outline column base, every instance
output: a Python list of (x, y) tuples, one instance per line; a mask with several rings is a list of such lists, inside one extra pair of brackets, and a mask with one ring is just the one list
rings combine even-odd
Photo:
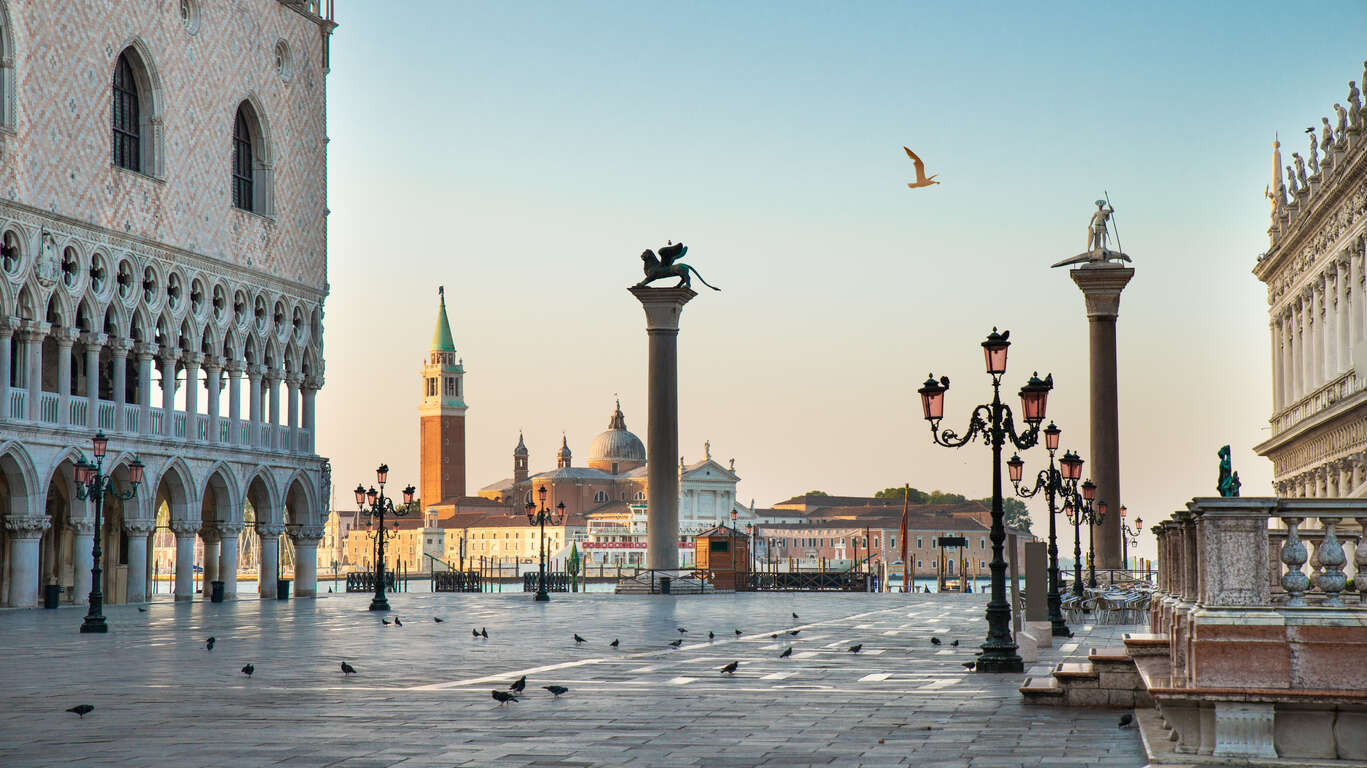
[(1024, 673), (1024, 663), (1022, 659), (1016, 652), (1016, 646), (1012, 645), (1008, 652), (1003, 653), (1004, 649), (992, 649), (991, 656), (986, 648), (976, 659), (975, 671), (982, 673)]
[(390, 606), (387, 599), (379, 598), (373, 598), (368, 609), (371, 611), (391, 611)]
[(549, 601), (549, 595), (546, 593), (537, 593), (534, 597), (534, 601), (540, 602), (544, 602)]
[(108, 626), (105, 619), (102, 615), (94, 617), (87, 615), (84, 620), (80, 628), (80, 633), (108, 633)]

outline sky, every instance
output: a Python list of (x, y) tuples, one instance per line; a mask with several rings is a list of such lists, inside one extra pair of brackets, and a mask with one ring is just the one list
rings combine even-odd
[[(1250, 272), (1267, 239), (1272, 140), (1279, 132), (1288, 154), (1363, 74), (1363, 38), (1333, 31), (1367, 29), (1367, 3), (1320, 3), (1309, 16), (1288, 3), (1089, 3), (543, 2), (487, 3), (352, 0), (338, 5), (329, 79), (329, 297), (325, 305), (326, 385), (319, 396), (317, 451), (331, 458), (338, 503), (383, 460), (399, 485), (417, 481), (419, 370), (432, 336), (439, 284), (445, 286), (452, 331), (466, 370), (468, 492), (510, 475), (519, 429), (525, 433), (533, 472), (552, 466), (563, 431), (580, 466), (620, 396), (628, 427), (645, 439), (647, 340), (642, 309), (625, 288), (641, 278), (639, 252), (675, 240), (689, 244), (687, 259), (713, 285), (685, 307), (679, 339), (680, 453), (693, 462), (710, 439), (714, 459), (735, 459), (739, 498), (765, 506), (810, 489), (859, 496), (904, 483), (979, 497), (991, 494), (990, 453), (981, 443), (955, 450), (933, 446), (915, 391), (929, 372), (952, 377), (944, 427), (965, 427), (973, 405), (991, 400), (979, 342), (995, 326), (1012, 331), (1005, 391), (1014, 394), (1034, 370), (1055, 376), (1047, 414), (1063, 431), (1062, 445), (1088, 457), (1088, 331), (1081, 294), (1055, 262), (1083, 251), (1093, 201), (1109, 194), (1117, 233), (1137, 272), (1122, 298), (1118, 334), (1122, 503), (1152, 525), (1196, 495), (1215, 495), (1218, 447), (1230, 443), (1245, 495), (1271, 495), (1271, 465), (1251, 449), (1269, 436), (1271, 362), (1265, 288)], [(943, 184), (918, 190), (903, 144), (914, 149)], [(1048, 459), (1039, 447), (1022, 455), (1031, 474)]]

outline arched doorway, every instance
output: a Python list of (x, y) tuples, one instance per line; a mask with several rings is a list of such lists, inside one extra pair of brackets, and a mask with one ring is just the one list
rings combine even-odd
[(280, 540), (284, 530), (272, 480), (266, 470), (260, 470), (253, 476), (246, 490), (246, 503), (244, 511), (243, 549), (250, 547), (254, 550), (258, 593), (263, 598), (275, 598), (277, 591), (277, 580), (279, 573)]
[(237, 485), (224, 465), (211, 471), (201, 496), (199, 536), (204, 546), (200, 560), (203, 568), (203, 583), (209, 586), (204, 589), (205, 597), (212, 597), (212, 584), (215, 580), (224, 582), (224, 599), (235, 599), (237, 592), (237, 574), (239, 569), (238, 550), (238, 529), (234, 523), (234, 506), (232, 490)]
[[(156, 524), (156, 546), (153, 551), (152, 568), (155, 586), (163, 574), (173, 575), (172, 590), (176, 601), (192, 600), (194, 592), (195, 554), (196, 535), (200, 526), (198, 516), (191, 513), (193, 508), (192, 485), (189, 470), (178, 460), (173, 460), (161, 472), (152, 500)], [(154, 587), (153, 592), (162, 591)]]
[(37, 482), (32, 463), (26, 451), (20, 446), (12, 444), (0, 454), (0, 514), (5, 517), (5, 524), (0, 526), (0, 603), (11, 606), (31, 606), (37, 604), (39, 579), (38, 541), (46, 524), (46, 515), (34, 513)]
[[(50, 523), (39, 539), (40, 591), (50, 586), (62, 587), (60, 602), (72, 603), (85, 598), (84, 593), (77, 597), (78, 563), (88, 568), (91, 557), (78, 555), (76, 531), (84, 521), (86, 502), (77, 498), (74, 476), (74, 457), (69, 455), (54, 468), (48, 480), (43, 512)], [(90, 538), (82, 536), (87, 547), (91, 542)], [(88, 578), (83, 580), (88, 591)]]

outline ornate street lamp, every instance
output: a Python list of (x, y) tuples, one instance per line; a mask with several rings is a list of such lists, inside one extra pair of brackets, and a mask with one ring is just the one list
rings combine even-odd
[(1128, 554), (1128, 548), (1132, 546), (1137, 546), (1139, 538), (1143, 525), (1142, 518), (1137, 517), (1133, 528), (1129, 527), (1125, 522), (1125, 518), (1127, 514), (1127, 507), (1123, 504), (1120, 509), (1121, 518), (1122, 546), (1122, 559), (1125, 569), (1129, 571)]
[(1094, 564), (1094, 526), (1100, 524), (1104, 518), (1106, 506), (1104, 501), (1096, 501), (1097, 486), (1089, 478), (1080, 485), (1081, 494), (1075, 492), (1065, 502), (1064, 512), (1075, 531), (1074, 583), (1073, 588), (1074, 595), (1080, 598), (1084, 597), (1082, 574), (1081, 576), (1082, 558), (1080, 544), (1080, 527), (1085, 524), (1089, 526), (1089, 587), (1096, 588)]
[(538, 584), (538, 589), (534, 597), (534, 601), (549, 601), (549, 596), (546, 586), (546, 559), (545, 526), (548, 521), (552, 526), (559, 525), (564, 521), (566, 513), (566, 507), (563, 501), (557, 504), (553, 511), (545, 507), (547, 488), (543, 485), (536, 491), (541, 505), (529, 501), (526, 506), (527, 517), (530, 525), (539, 526), (540, 532), (540, 554)]
[(1021, 489), (1024, 462), (1015, 454), (1007, 463), (1009, 476), (1017, 495), (1023, 498), (1030, 498), (1044, 491), (1049, 511), (1048, 566), (1048, 591), (1047, 600), (1052, 636), (1068, 637), (1072, 635), (1062, 614), (1060, 594), (1060, 579), (1055, 517), (1057, 513), (1057, 502), (1063, 495), (1071, 493), (1081, 472), (1082, 460), (1070, 451), (1066, 452), (1061, 460), (1062, 470), (1055, 468), (1054, 456), (1058, 448), (1061, 431), (1052, 422), (1043, 431), (1046, 449), (1049, 455), (1049, 467), (1038, 474), (1033, 488)]
[(381, 464), (376, 471), (378, 490), (373, 486), (367, 490), (364, 486), (359, 484), (354, 491), (360, 514), (366, 516), (366, 527), (370, 531), (372, 518), (378, 522), (375, 528), (375, 566), (374, 571), (375, 593), (369, 607), (370, 611), (389, 611), (390, 607), (385, 592), (385, 539), (398, 536), (398, 520), (393, 521), (392, 528), (385, 528), (385, 515), (399, 517), (408, 515), (418, 511), (414, 501), (415, 488), (411, 484), (403, 490), (403, 506), (395, 508), (391, 499), (385, 495), (384, 490), (389, 470), (387, 464)]
[(1005, 540), (1001, 466), (1002, 449), (1007, 439), (1021, 451), (1037, 444), (1049, 392), (1052, 388), (1052, 375), (1041, 381), (1036, 374), (1020, 389), (1022, 416), (1028, 428), (1017, 436), (1011, 409), (1000, 400), (1000, 386), (1006, 367), (1009, 331), (998, 333), (995, 327), (982, 344), (987, 373), (992, 377), (993, 401), (973, 408), (968, 430), (961, 436), (952, 430), (938, 430), (943, 414), (944, 394), (950, 386), (948, 376), (936, 381), (932, 375), (918, 391), (922, 398), (923, 416), (929, 422), (934, 443), (954, 449), (967, 444), (980, 435), (992, 450), (993, 498), (991, 533), (993, 559), (991, 563), (991, 593), (986, 612), (988, 633), (975, 667), (979, 672), (1023, 672), (1023, 664), (1011, 632), (1011, 608), (1006, 599), (1006, 564), (1003, 551)]
[(102, 512), (103, 500), (106, 494), (122, 501), (132, 499), (143, 479), (145, 465), (136, 457), (129, 466), (128, 478), (130, 488), (126, 491), (118, 491), (112, 487), (111, 478), (102, 471), (102, 463), (107, 451), (107, 437), (99, 430), (92, 440), (95, 462), (89, 462), (81, 455), (75, 466), (76, 496), (82, 500), (93, 500), (95, 516), (92, 552), (92, 586), (89, 596), (89, 609), (80, 628), (80, 633), (105, 633), (109, 630), (102, 612), (103, 598), (102, 589)]

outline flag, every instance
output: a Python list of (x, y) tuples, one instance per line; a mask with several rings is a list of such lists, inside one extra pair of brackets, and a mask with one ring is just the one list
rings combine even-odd
[(899, 530), (900, 540), (900, 555), (903, 566), (902, 591), (908, 593), (912, 570), (908, 561), (908, 548), (907, 541), (908, 531), (909, 483), (904, 488), (904, 509), (901, 517)]

